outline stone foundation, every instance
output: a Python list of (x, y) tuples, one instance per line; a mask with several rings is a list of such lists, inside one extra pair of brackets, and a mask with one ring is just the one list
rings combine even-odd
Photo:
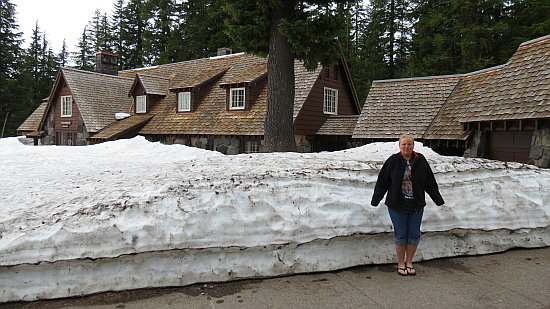
[(534, 131), (532, 141), (532, 145), (529, 157), (534, 165), (541, 167), (546, 168), (550, 167), (550, 126), (547, 125)]

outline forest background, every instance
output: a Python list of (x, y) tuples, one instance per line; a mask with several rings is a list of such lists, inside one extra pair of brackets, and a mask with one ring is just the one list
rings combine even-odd
[[(550, 33), (550, 0), (406, 0), (328, 1), (323, 4), (338, 16), (338, 44), (350, 68), (360, 101), (365, 102), (372, 80), (466, 73), (505, 63), (521, 43)], [(231, 31), (227, 0), (116, 0), (109, 13), (97, 10), (83, 31), (76, 46), (68, 47), (65, 43), (59, 51), (52, 50), (50, 42), (37, 23), (27, 48), (23, 48), (22, 34), (18, 29), (15, 5), (8, 0), (0, 0), (0, 114), (1, 136), (15, 136), (17, 128), (49, 94), (60, 67), (73, 67), (78, 69), (94, 71), (95, 51), (105, 51), (118, 54), (120, 69), (129, 69), (214, 56), (220, 47), (229, 47), (235, 52), (247, 51), (235, 31)], [(313, 10), (306, 0), (300, 3), (304, 10)]]

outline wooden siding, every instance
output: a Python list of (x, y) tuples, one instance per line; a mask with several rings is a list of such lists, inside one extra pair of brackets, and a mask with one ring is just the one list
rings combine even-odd
[[(77, 131), (79, 124), (80, 112), (70, 90), (65, 83), (58, 93), (54, 98), (54, 106), (53, 110), (54, 114), (54, 130), (69, 131)], [(61, 117), (61, 96), (71, 96), (72, 100), (72, 117)]]
[[(66, 82), (63, 80), (63, 85), (59, 88), (52, 100), (53, 108), (50, 109), (50, 113), (53, 113), (53, 132), (51, 132), (53, 139), (53, 143), (56, 145), (86, 145), (86, 140), (78, 139), (80, 131), (81, 134), (85, 130), (85, 126), (82, 120), (81, 114), (76, 101)], [(69, 117), (61, 117), (61, 96), (71, 96), (72, 100), (71, 111), (72, 115)]]
[(358, 113), (355, 110), (349, 88), (345, 86), (344, 81), (343, 70), (337, 66), (330, 69), (325, 68), (319, 73), (319, 77), (311, 90), (296, 119), (294, 124), (295, 128), (295, 134), (300, 135), (315, 135), (325, 122), (331, 115), (323, 113), (324, 88), (326, 87), (338, 90), (337, 115), (353, 115)]

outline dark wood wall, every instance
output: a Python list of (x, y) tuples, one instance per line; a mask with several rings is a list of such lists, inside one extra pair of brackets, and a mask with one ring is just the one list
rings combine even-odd
[[(53, 135), (53, 143), (56, 145), (86, 145), (86, 140), (78, 140), (78, 132), (82, 133), (85, 130), (84, 125), (80, 116), (80, 112), (74, 98), (72, 101), (72, 116), (68, 117), (61, 117), (61, 96), (73, 95), (65, 82), (63, 84), (56, 93), (53, 102), (53, 107), (50, 112), (53, 112), (53, 117), (54, 121), (53, 132), (48, 133)], [(84, 136), (81, 133), (80, 137)]]
[(330, 115), (323, 112), (324, 87), (338, 89), (338, 98), (337, 115), (353, 115), (359, 113), (354, 106), (354, 104), (350, 90), (347, 86), (343, 69), (339, 66), (335, 66), (327, 70), (326, 68), (322, 70), (295, 121), (295, 134), (300, 135), (315, 135), (316, 133)]

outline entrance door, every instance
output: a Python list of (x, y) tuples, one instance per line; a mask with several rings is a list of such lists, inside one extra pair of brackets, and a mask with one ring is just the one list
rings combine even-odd
[(490, 133), (489, 146), (489, 158), (502, 161), (510, 161), (523, 163), (527, 163), (529, 160), (529, 155), (531, 147), (531, 142), (533, 134), (533, 131), (494, 131)]
[(57, 131), (55, 134), (55, 145), (64, 146), (71, 146), (75, 144), (76, 132)]

